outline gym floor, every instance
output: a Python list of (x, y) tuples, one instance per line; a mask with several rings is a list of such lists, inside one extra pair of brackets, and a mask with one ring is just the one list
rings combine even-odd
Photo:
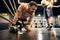
[[(53, 28), (51, 30), (48, 30), (44, 28), (35, 28), (33, 27), (30, 32), (23, 31), (23, 34), (18, 34), (18, 33), (10, 33), (10, 30), (9, 29), (11, 25), (10, 24), (9, 22), (5, 20), (6, 17), (7, 19), (12, 20), (13, 16), (11, 15), (12, 12), (14, 14), (19, 5), (20, 5), (20, 1), (19, 0), (0, 0), (0, 14), (2, 15), (0, 16), (0, 40), (60, 40), (60, 0), (57, 0), (57, 1), (55, 0), (56, 2), (54, 3), (54, 6), (57, 6), (57, 7), (53, 7), (53, 15), (54, 15), (54, 18), (55, 19), (54, 22), (56, 25), (55, 25), (57, 27)], [(39, 17), (40, 15), (38, 16), (38, 14), (40, 14), (43, 15), (43, 9), (42, 6), (38, 6), (37, 10), (36, 10), (36, 15), (39, 17), (38, 20), (40, 17)], [(41, 0), (39, 0), (37, 1), (37, 0), (35, 0), (39, 5)], [(29, 0), (28, 1), (27, 0), (22, 0), (22, 1), (26, 1), (29, 2)], [(37, 20), (38, 22), (41, 22)], [(1, 16), (3, 16), (2, 18)], [(3, 17), (5, 17), (4, 19)], [(11, 5), (13, 5), (11, 6)], [(15, 6), (15, 5), (17, 5)], [(12, 7), (14, 7), (12, 8)], [(12, 10), (10, 11), (10, 10)], [(45, 23), (45, 21), (44, 22)], [(33, 23), (33, 24), (35, 24)], [(39, 25), (41, 25), (39, 24)], [(57, 25), (57, 24), (59, 24)], [(33, 25), (33, 26), (35, 26)], [(15, 3), (14, 2), (15, 2)], [(9, 10), (10, 9), (10, 10)], [(35, 19), (34, 19), (35, 20)], [(59, 26), (58, 26), (59, 25)]]
[(60, 28), (53, 28), (51, 29), (52, 31), (47, 30), (43, 28), (38, 28), (40, 29), (36, 28), (38, 29), (31, 29), (33, 30), (29, 32), (25, 32), (22, 34), (10, 33), (9, 30), (10, 29), (0, 30), (0, 40), (60, 40), (60, 30), (59, 32)]

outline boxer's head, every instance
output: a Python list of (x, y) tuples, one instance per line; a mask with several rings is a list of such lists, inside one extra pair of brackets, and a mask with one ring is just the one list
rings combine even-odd
[(30, 2), (29, 3), (29, 11), (33, 13), (37, 8), (37, 3), (33, 1), (32, 1)]

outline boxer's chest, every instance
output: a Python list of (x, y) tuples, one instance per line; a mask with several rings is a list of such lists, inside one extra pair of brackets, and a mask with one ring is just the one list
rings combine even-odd
[(31, 16), (31, 14), (27, 11), (29, 10), (23, 10), (21, 16), (21, 18), (26, 18)]

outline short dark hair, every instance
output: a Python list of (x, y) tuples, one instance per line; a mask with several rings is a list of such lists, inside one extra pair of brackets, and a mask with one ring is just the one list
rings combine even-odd
[(37, 3), (34, 1), (30, 1), (29, 4), (31, 6), (35, 5), (37, 8)]

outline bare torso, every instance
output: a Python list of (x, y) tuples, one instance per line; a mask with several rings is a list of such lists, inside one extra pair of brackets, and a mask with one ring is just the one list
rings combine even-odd
[(18, 17), (21, 18), (26, 18), (31, 16), (30, 12), (29, 14), (28, 11), (24, 9), (20, 15), (22, 15)]
[(34, 15), (34, 13), (31, 13), (29, 10), (29, 6), (26, 2), (26, 4), (25, 3), (21, 4), (18, 8), (18, 9), (15, 14), (13, 21), (15, 24), (17, 22), (18, 18), (27, 18), (27, 21), (30, 23)]
[[(28, 4), (24, 4), (24, 8), (21, 13), (20, 12), (19, 18), (24, 18), (31, 17), (33, 13), (30, 14), (28, 8)], [(21, 16), (20, 17), (20, 15), (21, 15)]]

